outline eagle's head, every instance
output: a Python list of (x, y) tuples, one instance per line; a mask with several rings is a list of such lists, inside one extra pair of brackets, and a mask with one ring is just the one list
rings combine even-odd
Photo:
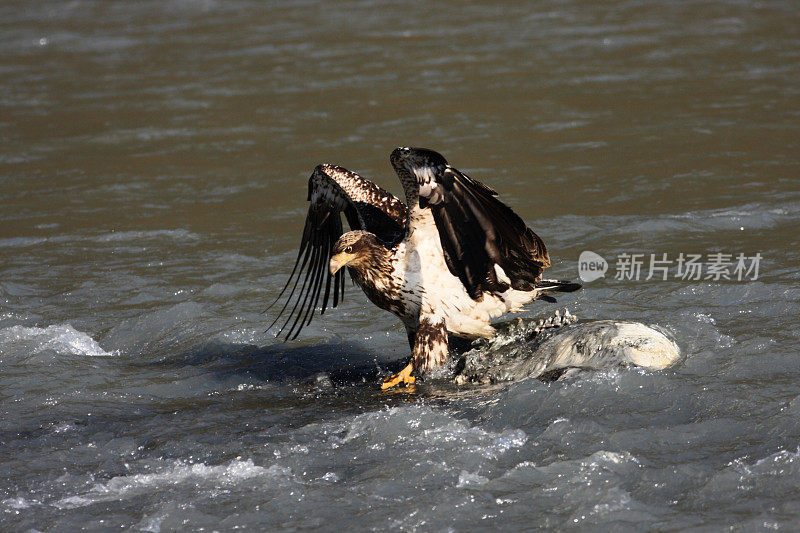
[(386, 249), (374, 234), (366, 231), (357, 230), (345, 233), (338, 239), (334, 245), (329, 265), (331, 276), (345, 266), (358, 270), (362, 270), (377, 266), (386, 253)]

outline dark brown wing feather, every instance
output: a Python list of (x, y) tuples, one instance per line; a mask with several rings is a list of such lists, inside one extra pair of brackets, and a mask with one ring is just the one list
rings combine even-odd
[(404, 203), (388, 192), (366, 179), (341, 167), (333, 165), (318, 165), (308, 181), (308, 199), (310, 204), (296, 261), (286, 284), (270, 308), (289, 290), (284, 304), (269, 329), (273, 327), (288, 310), (288, 316), (280, 329), (279, 335), (291, 324), (286, 334), (286, 340), (297, 338), (304, 325), (310, 323), (321, 295), (323, 299), (320, 314), (326, 310), (332, 291), (333, 295), (332, 307), (336, 307), (344, 294), (344, 268), (331, 277), (328, 268), (332, 248), (343, 232), (341, 216), (343, 212), (352, 230), (360, 229), (371, 232), (384, 242), (391, 244), (402, 239), (407, 217), (407, 209)]
[(500, 266), (510, 280), (512, 288), (526, 291), (533, 290), (535, 282), (540, 278), (543, 269), (551, 264), (544, 243), (524, 222), (520, 217), (498, 199), (494, 190), (451, 167), (447, 167), (441, 175), (435, 179), (439, 189), (434, 197), (437, 202), (428, 204), (425, 198), (420, 197), (420, 206), (429, 205), (440, 236), (447, 265), (451, 272), (461, 280), (471, 297), (477, 299), (483, 291), (501, 292), (508, 289), (508, 284), (498, 279), (494, 268), (495, 264)]

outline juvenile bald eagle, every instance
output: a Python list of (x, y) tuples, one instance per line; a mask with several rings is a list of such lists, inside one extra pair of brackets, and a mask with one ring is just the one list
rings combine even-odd
[[(551, 264), (544, 242), (508, 207), (497, 199), (495, 191), (449, 165), (443, 156), (429, 149), (400, 147), (391, 152), (390, 160), (402, 183), (406, 199), (405, 203), (370, 181), (339, 166), (323, 164), (315, 168), (308, 182), (309, 208), (297, 260), (289, 279), (278, 298), (292, 287), (275, 324), (294, 301), (282, 331), (294, 318), (286, 338), (296, 338), (304, 324), (309, 324), (321, 295), (323, 299), (320, 313), (325, 311), (332, 291), (334, 308), (344, 293), (343, 266), (347, 266), (351, 276), (374, 304), (397, 315), (404, 322), (412, 352), (411, 362), (399, 373), (384, 381), (383, 388), (415, 382), (412, 372), (423, 372), (443, 364), (448, 356), (448, 335), (470, 338), (490, 337), (495, 333), (490, 320), (508, 312), (519, 312), (525, 304), (544, 296), (545, 291), (575, 291), (581, 286), (573, 283), (541, 279), (542, 270)], [(343, 233), (341, 212), (353, 231)]]

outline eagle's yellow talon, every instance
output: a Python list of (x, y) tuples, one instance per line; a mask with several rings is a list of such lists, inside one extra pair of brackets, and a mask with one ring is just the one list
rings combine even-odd
[(384, 380), (381, 386), (382, 391), (395, 386), (402, 382), (405, 385), (410, 385), (416, 383), (416, 378), (410, 374), (414, 369), (412, 364), (409, 364), (398, 373)]

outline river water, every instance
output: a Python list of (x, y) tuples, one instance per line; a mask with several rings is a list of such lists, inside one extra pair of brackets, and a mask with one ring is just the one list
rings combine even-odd
[[(470, 2), (217, 2), (213, 0), (54, 2), (8, 0), (0, 5), (0, 527), (10, 531), (136, 531), (270, 529), (461, 531), (555, 528), (560, 530), (795, 529), (800, 525), (800, 287), (800, 13), (795, 2), (665, 1), (554, 1), (508, 6)], [(607, 275), (558, 300), (582, 319), (634, 319), (669, 330), (684, 353), (682, 363), (668, 370), (607, 369), (548, 384), (532, 379), (489, 390), (422, 383), (414, 393), (380, 393), (378, 373), (409, 353), (399, 320), (375, 308), (349, 283), (343, 306), (315, 319), (297, 341), (286, 343), (265, 330), (272, 318), (261, 313), (289, 276), (306, 210), (306, 179), (320, 161), (340, 164), (400, 193), (387, 156), (398, 145), (426, 146), (442, 152), (453, 165), (494, 187), (549, 245), (552, 278), (577, 279), (580, 252), (591, 251), (609, 261)], [(682, 279), (676, 262), (680, 254), (700, 254), (701, 279)], [(640, 276), (626, 268), (626, 254), (643, 254)], [(669, 261), (670, 269), (649, 275), (650, 255)], [(528, 316), (548, 315), (555, 305), (536, 301)], [(739, 253), (750, 269), (734, 274)]]

